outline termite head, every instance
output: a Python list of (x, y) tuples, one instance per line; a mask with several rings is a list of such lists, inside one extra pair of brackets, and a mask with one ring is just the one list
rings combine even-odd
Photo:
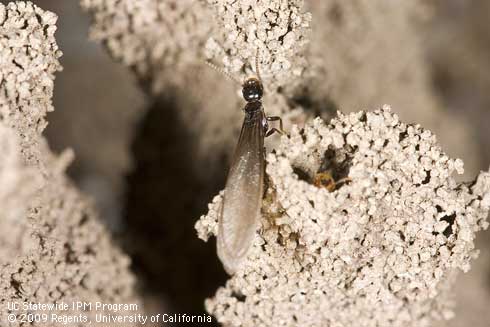
[(258, 101), (262, 98), (263, 94), (263, 86), (260, 80), (256, 78), (249, 78), (243, 83), (242, 88), (242, 92), (244, 99), (248, 102)]

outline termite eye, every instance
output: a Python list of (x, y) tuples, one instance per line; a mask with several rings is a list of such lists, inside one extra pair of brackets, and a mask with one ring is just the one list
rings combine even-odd
[(242, 93), (244, 98), (247, 102), (256, 101), (261, 99), (263, 94), (263, 88), (262, 83), (258, 80), (254, 78), (249, 78), (251, 79), (246, 80), (242, 88)]

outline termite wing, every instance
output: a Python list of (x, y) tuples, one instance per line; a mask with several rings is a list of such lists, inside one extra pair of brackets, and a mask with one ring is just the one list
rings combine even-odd
[(263, 194), (264, 176), (264, 139), (267, 128), (267, 119), (260, 101), (248, 102), (244, 110), (245, 116), (237, 146), (232, 161), (225, 188), (218, 225), (217, 248), (218, 255), (228, 273), (234, 274), (248, 253), (252, 245), (260, 219), (260, 211)]

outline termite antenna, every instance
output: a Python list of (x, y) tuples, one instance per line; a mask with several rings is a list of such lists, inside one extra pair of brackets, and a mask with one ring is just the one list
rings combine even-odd
[(211, 62), (210, 61), (206, 61), (206, 64), (216, 71), (222, 74), (231, 80), (235, 82), (239, 85), (242, 86), (242, 83), (235, 77), (221, 68), (217, 66)]
[(261, 83), (262, 83), (262, 80), (260, 75), (259, 66), (259, 50), (261, 49), (257, 48), (255, 60), (255, 68), (257, 75), (258, 78)]

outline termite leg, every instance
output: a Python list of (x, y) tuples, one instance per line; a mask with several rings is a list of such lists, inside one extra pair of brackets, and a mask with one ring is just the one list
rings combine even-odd
[(281, 117), (277, 116), (270, 116), (266, 118), (268, 122), (269, 121), (279, 121), (280, 129), (282, 132), (283, 130), (283, 123)]
[[(274, 130), (282, 135), (284, 134), (288, 134), (283, 130), (283, 123), (281, 117), (277, 116), (270, 116), (266, 118), (268, 122), (269, 121), (279, 121), (279, 130), (274, 128), (275, 129), (271, 129), (271, 131), (275, 131)], [(272, 135), (270, 134), (274, 133), (272, 132), (268, 135), (266, 133), (266, 136)]]
[(349, 177), (345, 177), (337, 181), (336, 182), (337, 185), (352, 181), (353, 180)]
[(277, 128), (271, 128), (266, 132), (265, 137), (267, 137), (271, 135), (276, 132), (282, 135), (286, 134), (285, 133), (284, 131), (276, 129)]

